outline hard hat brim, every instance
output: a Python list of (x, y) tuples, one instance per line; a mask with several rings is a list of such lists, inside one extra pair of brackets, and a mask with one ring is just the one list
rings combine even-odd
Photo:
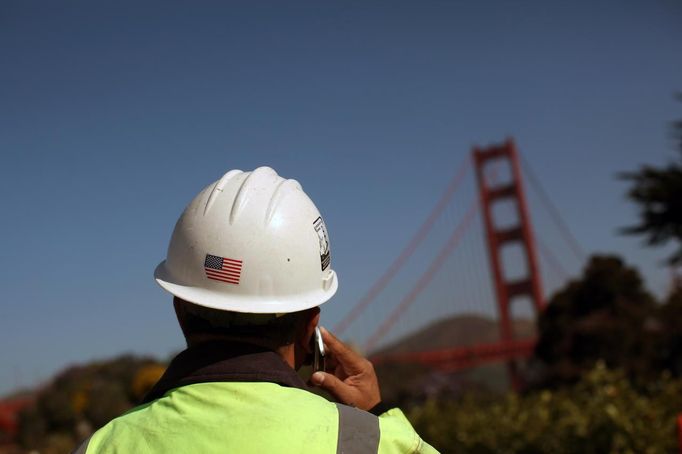
[[(333, 297), (338, 288), (338, 280), (335, 272), (330, 270), (333, 275), (328, 289), (320, 289), (301, 294), (274, 297), (269, 297), (258, 295), (244, 295), (232, 294), (228, 295), (204, 288), (179, 284), (168, 274), (165, 259), (155, 268), (154, 277), (159, 286), (173, 295), (191, 303), (220, 310), (247, 313), (288, 313), (300, 311), (321, 305)], [(252, 309), (246, 312), (245, 307)]]

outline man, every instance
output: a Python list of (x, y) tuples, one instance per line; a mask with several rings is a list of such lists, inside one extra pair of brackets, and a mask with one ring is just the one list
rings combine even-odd
[(321, 332), (328, 359), (327, 370), (313, 373), (311, 383), (329, 392), (339, 403), (332, 403), (310, 391), (295, 371), (311, 360), (313, 336), (320, 317), (319, 305), (330, 299), (338, 289), (337, 277), (330, 265), (331, 258), (327, 230), (317, 209), (295, 180), (284, 180), (271, 169), (263, 166), (251, 172), (231, 171), (202, 191), (185, 210), (174, 229), (166, 260), (156, 268), (155, 277), (160, 286), (174, 295), (174, 309), (189, 348), (178, 355), (141, 405), (109, 423), (86, 440), (76, 452), (86, 453), (250, 452), (257, 453), (427, 453), (436, 451), (419, 437), (400, 410), (394, 408), (376, 417), (381, 399), (378, 383), (372, 365), (323, 328)]

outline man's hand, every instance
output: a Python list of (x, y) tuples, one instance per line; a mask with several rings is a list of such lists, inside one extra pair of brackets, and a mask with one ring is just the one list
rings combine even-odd
[(381, 402), (379, 385), (372, 363), (355, 352), (322, 327), (320, 329), (327, 354), (327, 370), (331, 372), (317, 372), (312, 375), (311, 382), (330, 393), (341, 403), (353, 406), (363, 410), (369, 410)]

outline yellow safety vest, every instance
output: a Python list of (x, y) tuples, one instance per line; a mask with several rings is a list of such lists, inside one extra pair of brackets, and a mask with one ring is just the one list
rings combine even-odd
[[(210, 357), (204, 362), (180, 357), (188, 351), (178, 355), (185, 367), (172, 364), (151, 396), (179, 383), (160, 397), (133, 409), (102, 427), (80, 446), (78, 453), (297, 453), (433, 453), (438, 452), (421, 439), (399, 409), (392, 409), (379, 416), (344, 405), (333, 403), (294, 384), (301, 379), (272, 352), (256, 352), (224, 358), (217, 360), (205, 351), (198, 358)], [(262, 369), (264, 363), (271, 364), (272, 377), (286, 385), (268, 381)], [(256, 364), (259, 370), (244, 370), (244, 364)], [(243, 381), (232, 381), (240, 376), (248, 379)]]

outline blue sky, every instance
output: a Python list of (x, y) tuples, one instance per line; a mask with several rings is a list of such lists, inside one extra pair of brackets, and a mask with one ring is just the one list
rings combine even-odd
[[(163, 259), (172, 228), (182, 209), (201, 188), (232, 168), (247, 170), (268, 164), (284, 176), (298, 179), (325, 216), (332, 242), (333, 265), (340, 277), (340, 291), (325, 308), (323, 321), (330, 326), (363, 294), (418, 228), (473, 145), (492, 143), (512, 135), (586, 252), (616, 252), (641, 269), (652, 292), (665, 293), (669, 273), (660, 263), (667, 250), (644, 250), (637, 238), (618, 236), (616, 230), (635, 221), (636, 209), (623, 197), (627, 186), (614, 175), (644, 163), (661, 164), (675, 157), (666, 125), (682, 116), (682, 106), (672, 95), (682, 90), (682, 5), (678, 2), (455, 2), (451, 1), (237, 2), (14, 2), (0, 5), (0, 128), (2, 224), (0, 331), (0, 392), (40, 382), (65, 365), (129, 351), (165, 356), (183, 347), (168, 298), (152, 280), (153, 267)], [(431, 256), (427, 246), (405, 277), (377, 307), (376, 318), (386, 313)], [(473, 195), (470, 177), (468, 193), (455, 200), (451, 218), (429, 241), (434, 252)], [(466, 246), (479, 256), (459, 259), (443, 275), (473, 263), (486, 274), (482, 246)], [(565, 251), (558, 253), (573, 274), (582, 266)], [(559, 241), (541, 226), (535, 228), (560, 252)], [(372, 329), (372, 318), (353, 332), (359, 337)], [(534, 218), (541, 219), (540, 208), (530, 200)], [(442, 278), (434, 281), (435, 292), (443, 291)], [(421, 314), (436, 314), (425, 302)]]

